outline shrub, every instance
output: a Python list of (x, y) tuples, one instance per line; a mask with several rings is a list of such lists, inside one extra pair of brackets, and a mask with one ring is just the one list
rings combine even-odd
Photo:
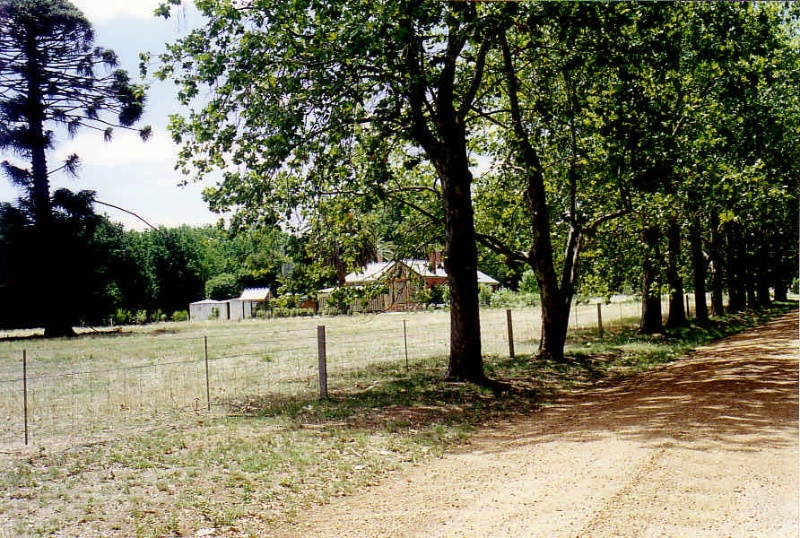
[(479, 304), (483, 306), (488, 306), (492, 305), (492, 298), (493, 292), (491, 287), (487, 285), (481, 284), (479, 286)]
[(137, 310), (137, 311), (133, 319), (134, 323), (141, 325), (147, 323), (148, 319), (148, 315), (146, 310)]
[(118, 308), (115, 313), (113, 317), (114, 322), (119, 325), (125, 325), (130, 324), (133, 317), (131, 312), (128, 309)]
[(491, 306), (498, 307), (517, 307), (534, 306), (538, 304), (539, 297), (538, 293), (524, 292), (515, 292), (512, 290), (505, 288), (500, 288), (491, 295)]
[(181, 311), (176, 311), (172, 313), (171, 319), (172, 321), (177, 322), (188, 321), (189, 319), (189, 315), (188, 311), (184, 310), (179, 310)]
[(210, 278), (205, 285), (205, 292), (208, 299), (222, 300), (239, 296), (241, 292), (239, 281), (235, 274), (228, 273), (223, 273)]
[(538, 294), (539, 289), (538, 282), (532, 270), (529, 269), (523, 272), (519, 285), (519, 292), (523, 294)]

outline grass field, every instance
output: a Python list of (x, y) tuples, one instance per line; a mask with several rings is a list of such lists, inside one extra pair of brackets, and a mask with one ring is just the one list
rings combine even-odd
[[(151, 326), (54, 342), (40, 339), (3, 340), (0, 355), (3, 406), (16, 402), (5, 389), (14, 384), (23, 348), (30, 358), (32, 399), (32, 443), (26, 447), (15, 427), (0, 446), (0, 536), (208, 536), (269, 536), (269, 529), (313, 504), (346, 494), (465, 440), (477, 428), (535, 412), (561, 392), (615, 382), (620, 378), (678, 357), (693, 346), (761, 321), (760, 315), (749, 314), (720, 323), (710, 331), (690, 330), (664, 337), (637, 337), (624, 329), (637, 321), (638, 304), (611, 305), (604, 311), (605, 339), (597, 339), (595, 304), (578, 309), (578, 329), (571, 332), (568, 365), (536, 360), (530, 356), (538, 340), (538, 313), (535, 309), (513, 310), (517, 359), (509, 359), (504, 310), (487, 310), (482, 314), (487, 373), (510, 384), (512, 391), (501, 399), (481, 387), (440, 381), (446, 365), (448, 314), (440, 311), (413, 314)], [(319, 401), (316, 379), (317, 325), (327, 326), (331, 398)], [(208, 338), (212, 396), (212, 412), (204, 409), (204, 342)], [(404, 326), (408, 339), (409, 369), (405, 363)], [(53, 394), (65, 401), (46, 407)]]
[[(9, 451), (25, 441), (25, 393), (28, 400), (28, 440), (31, 444), (89, 442), (185, 415), (209, 414), (223, 414), (246, 407), (251, 400), (307, 399), (319, 393), (317, 326), (325, 325), (329, 391), (351, 388), (353, 373), (378, 363), (412, 368), (418, 361), (436, 360), (444, 370), (449, 349), (449, 313), (443, 310), (414, 313), (196, 323), (185, 322), (101, 330), (84, 330), (79, 338), (54, 340), (13, 336), (0, 340), (0, 416), (4, 418), (0, 432), (0, 448)], [(506, 309), (486, 309), (481, 313), (484, 353), (501, 356), (509, 354)], [(538, 341), (540, 318), (538, 308), (512, 310), (516, 353), (529, 353)], [(631, 303), (606, 306), (606, 323), (635, 315), (639, 305)], [(596, 325), (596, 305), (580, 305), (572, 324), (586, 328)], [(23, 353), (27, 362), (27, 392), (23, 386)]]

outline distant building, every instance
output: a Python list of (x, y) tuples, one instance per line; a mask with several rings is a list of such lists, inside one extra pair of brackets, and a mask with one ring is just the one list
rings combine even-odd
[[(371, 285), (385, 285), (385, 292), (377, 295), (364, 302), (359, 301), (349, 306), (351, 311), (376, 312), (415, 310), (423, 306), (417, 297), (420, 290), (447, 284), (447, 277), (439, 255), (432, 255), (428, 261), (413, 259), (369, 263), (363, 270), (348, 274), (345, 278), (345, 286), (365, 288)], [(320, 310), (324, 310), (335, 288), (329, 288), (318, 292), (318, 301)], [(497, 288), (499, 282), (478, 270), (478, 283)]]
[(189, 305), (189, 316), (191, 321), (201, 321), (221, 319), (226, 321), (230, 316), (230, 304), (226, 301), (208, 299), (194, 302)]
[(233, 298), (225, 300), (204, 300), (191, 303), (189, 308), (190, 320), (195, 321), (218, 320), (240, 320), (254, 317), (257, 303), (266, 303), (271, 296), (270, 288), (246, 288), (239, 298)]

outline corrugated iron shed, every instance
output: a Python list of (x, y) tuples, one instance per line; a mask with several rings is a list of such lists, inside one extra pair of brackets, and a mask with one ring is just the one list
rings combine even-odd
[(240, 301), (253, 302), (264, 302), (268, 300), (271, 296), (270, 289), (266, 287), (259, 288), (245, 288), (239, 298)]

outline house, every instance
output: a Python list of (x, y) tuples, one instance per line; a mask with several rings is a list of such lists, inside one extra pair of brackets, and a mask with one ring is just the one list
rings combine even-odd
[[(421, 290), (443, 285), (447, 283), (447, 276), (439, 255), (432, 255), (429, 260), (411, 259), (370, 263), (364, 269), (345, 275), (345, 287), (353, 287), (366, 290), (371, 286), (383, 285), (385, 289), (376, 289), (377, 293), (363, 300), (357, 301), (350, 305), (350, 311), (375, 312), (412, 310), (425, 306), (418, 300), (418, 295)], [(324, 309), (335, 288), (330, 288), (319, 292), (318, 299), (320, 310)], [(499, 282), (478, 270), (478, 283), (496, 288)]]

